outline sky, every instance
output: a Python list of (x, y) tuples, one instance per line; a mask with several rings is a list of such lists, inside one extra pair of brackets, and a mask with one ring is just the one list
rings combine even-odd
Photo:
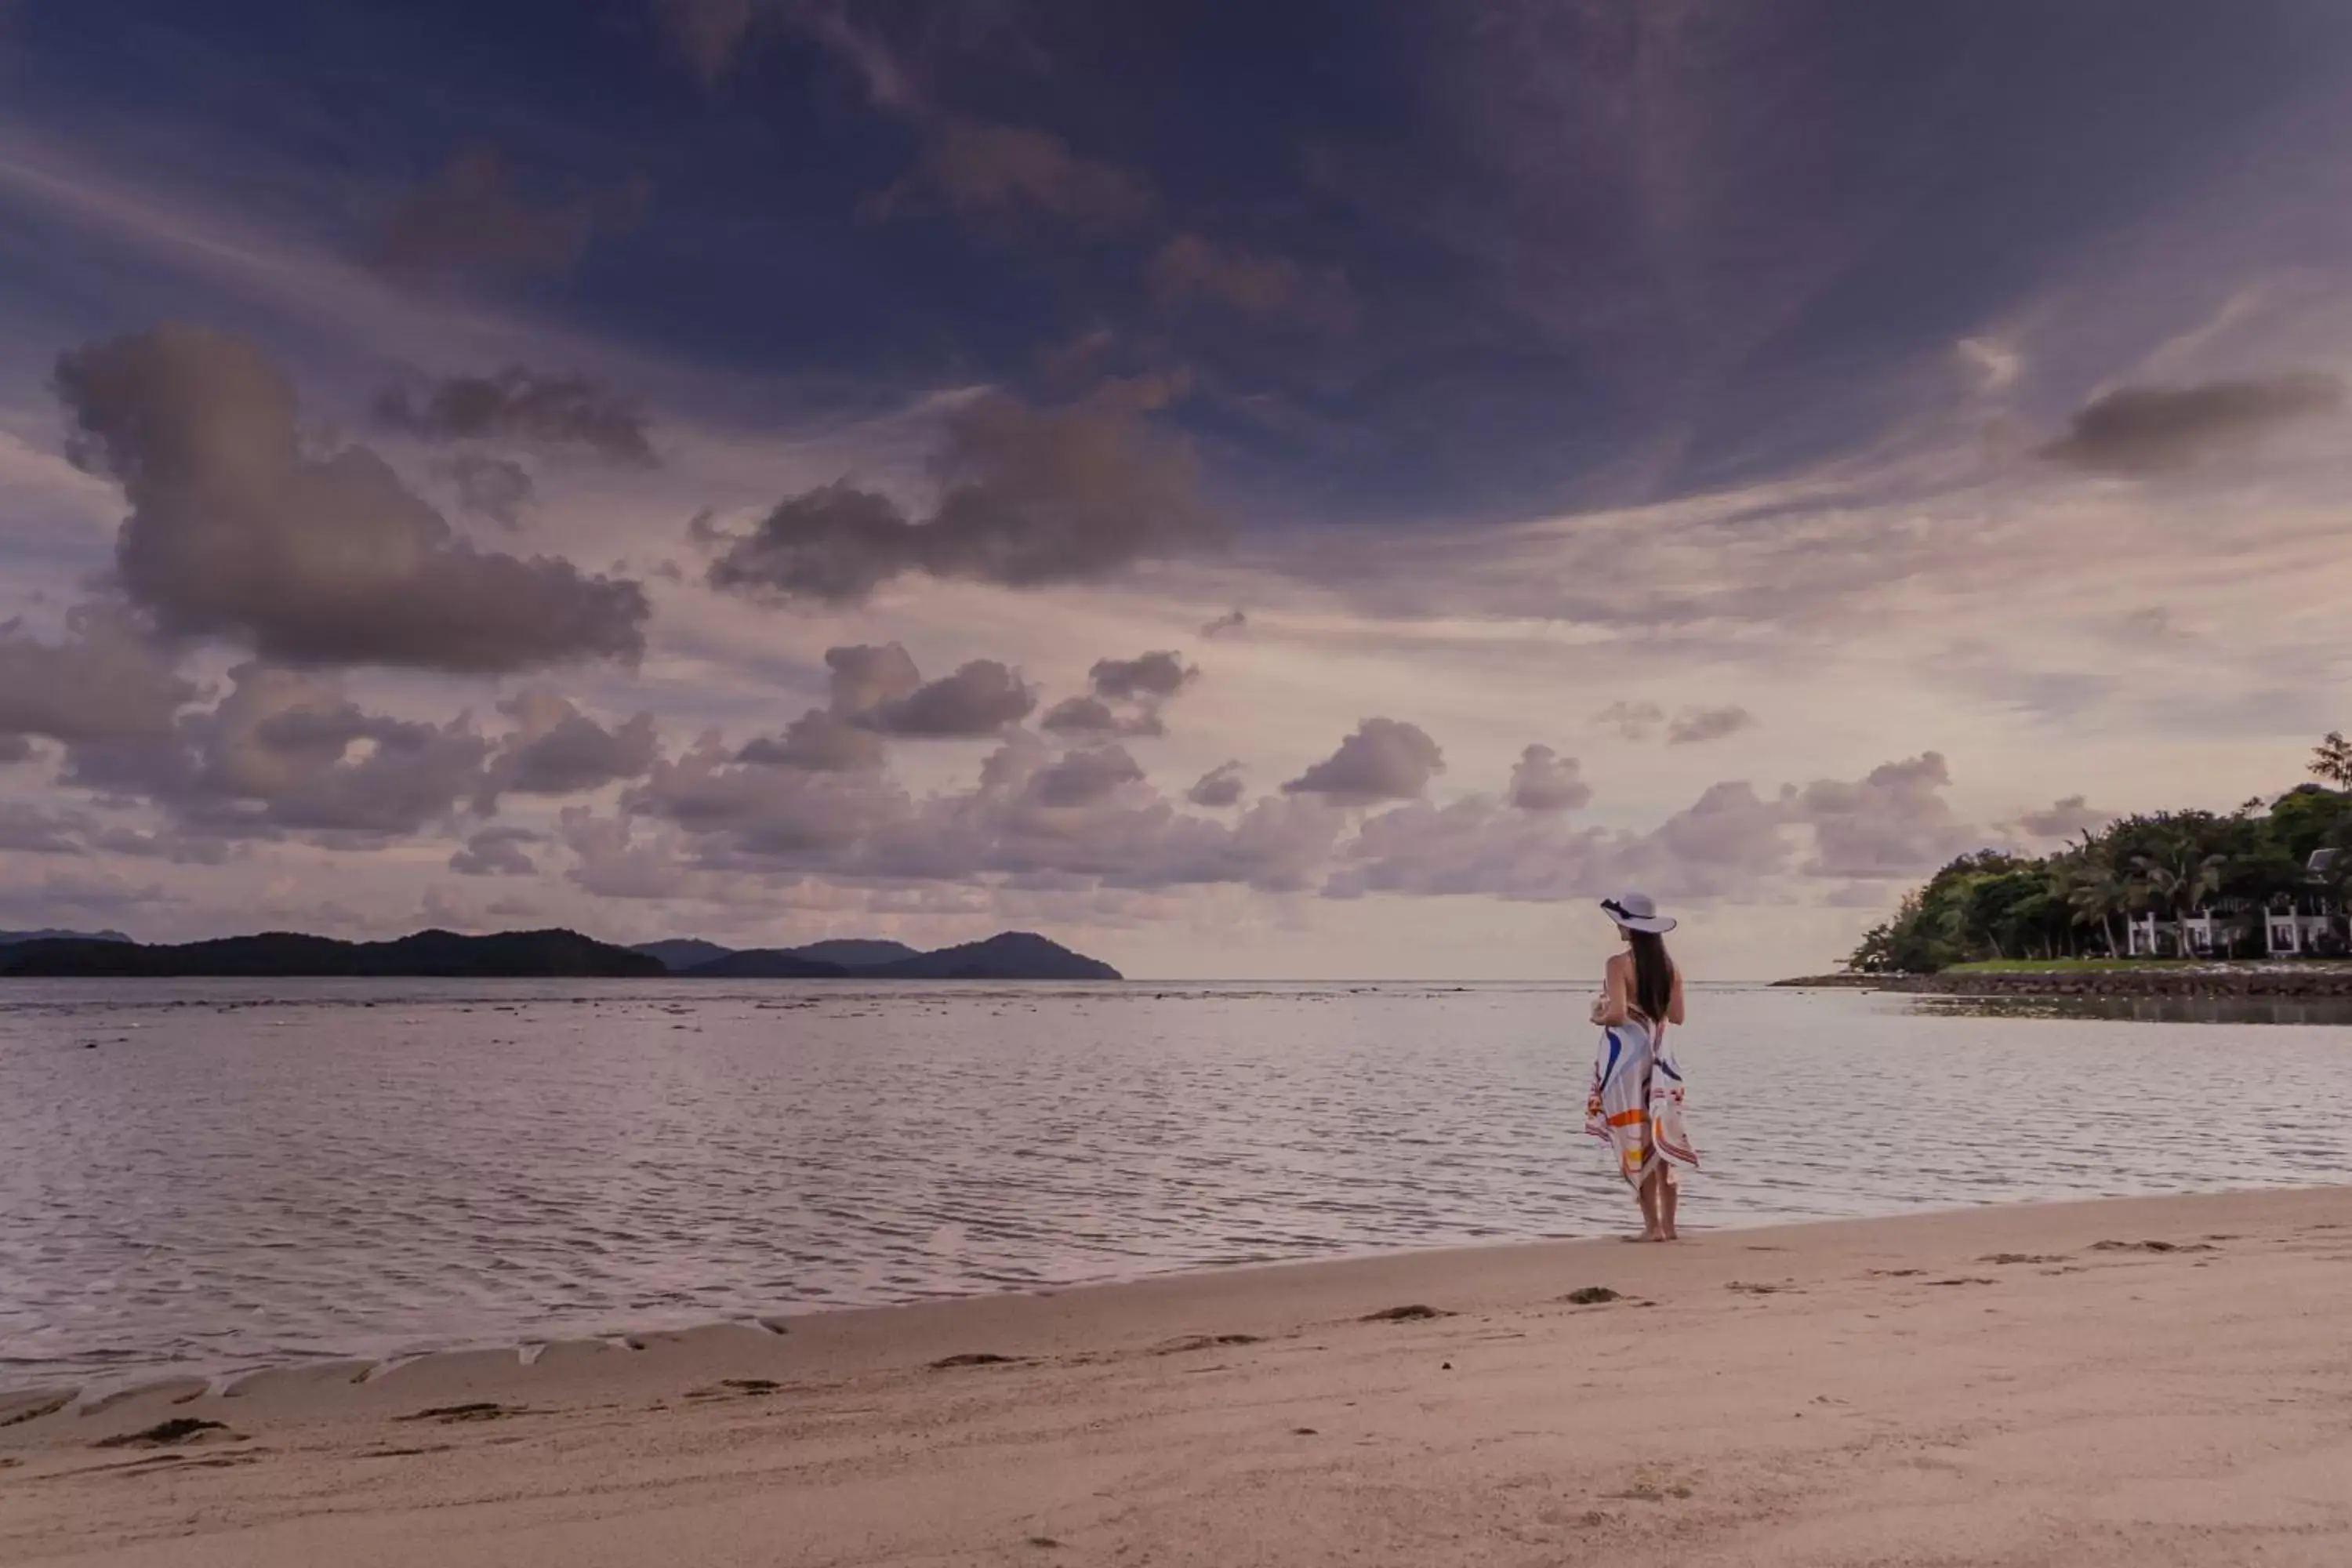
[(859, 0), (0, 0), (0, 927), (112, 927), (154, 942), (275, 928), (357, 937), (564, 925), (614, 942), (694, 935), (742, 946), (876, 934), (927, 946), (1033, 929), (1146, 977), (1536, 978), (1590, 971), (1612, 942), (1600, 898), (1641, 889), (1684, 921), (1676, 950), (1697, 978), (1758, 978), (1827, 968), (1935, 866), (1983, 847), (2040, 853), (2116, 814), (2275, 795), (2351, 705), (2352, 8), (2280, 0), (1916, 0), (1900, 6), (1692, 0), (863, 3)]

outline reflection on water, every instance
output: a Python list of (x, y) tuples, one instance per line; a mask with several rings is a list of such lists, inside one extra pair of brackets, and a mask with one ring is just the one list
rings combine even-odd
[(2240, 1025), (2282, 1025), (2352, 1027), (2352, 997), (2294, 998), (2257, 996), (2213, 997), (2179, 996), (2075, 995), (2070, 996), (1920, 996), (1916, 1005), (1921, 1012), (1932, 1016), (2003, 1018), (2085, 1018), (2160, 1023)]
[[(1631, 1205), (1580, 1126), (1591, 1047), (1588, 986), (866, 987), (749, 983), (16, 983), (0, 990), (0, 1387), (51, 1373), (221, 1368), (304, 1354), (377, 1353), (1097, 1279), (1221, 1264), (1620, 1229)], [(1748, 1224), (1979, 1202), (2341, 1180), (2352, 1153), (2352, 1029), (2282, 1026), (2236, 1042), (2207, 1026), (2019, 1013), (1859, 993), (1703, 989), (1679, 1046), (1707, 1173), (1685, 1207), (1698, 1224)]]

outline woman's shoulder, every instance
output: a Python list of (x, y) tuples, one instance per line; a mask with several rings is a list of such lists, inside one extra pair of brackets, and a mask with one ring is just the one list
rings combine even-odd
[(1632, 968), (1633, 962), (1632, 954), (1626, 952), (1620, 952), (1611, 955), (1606, 962), (1606, 971), (1612, 973)]

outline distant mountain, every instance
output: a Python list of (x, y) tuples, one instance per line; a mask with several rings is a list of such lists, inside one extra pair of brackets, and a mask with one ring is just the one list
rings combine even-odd
[(128, 943), (132, 940), (123, 933), (110, 930), (92, 932), (47, 929), (32, 931), (0, 931), (0, 947), (46, 941), (86, 941), (119, 943)]
[(296, 933), (275, 932), (173, 945), (144, 945), (125, 942), (83, 939), (41, 941), (0, 949), (0, 977), (397, 977), (480, 978), (576, 977), (642, 978), (667, 973), (659, 960), (561, 930), (467, 936), (434, 929), (390, 942), (355, 943)]
[(800, 957), (839, 965), (854, 971), (877, 968), (921, 956), (921, 951), (897, 941), (850, 938), (826, 940), (785, 950)]
[(727, 956), (734, 950), (700, 939), (667, 939), (629, 945), (629, 951), (655, 958), (671, 971), (681, 972)]
[(684, 977), (730, 979), (836, 979), (847, 977), (852, 972), (843, 964), (807, 958), (789, 950), (761, 949), (725, 952), (716, 959), (677, 971)]
[(979, 942), (927, 952), (861, 973), (861, 977), (882, 979), (954, 979), (1114, 981), (1123, 978), (1116, 969), (1032, 932), (1007, 932)]

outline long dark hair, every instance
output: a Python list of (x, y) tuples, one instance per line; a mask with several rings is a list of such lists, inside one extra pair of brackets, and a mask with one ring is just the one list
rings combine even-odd
[(1626, 931), (1634, 963), (1633, 1006), (1654, 1026), (1664, 1025), (1670, 1006), (1675, 970), (1661, 934), (1630, 930)]

